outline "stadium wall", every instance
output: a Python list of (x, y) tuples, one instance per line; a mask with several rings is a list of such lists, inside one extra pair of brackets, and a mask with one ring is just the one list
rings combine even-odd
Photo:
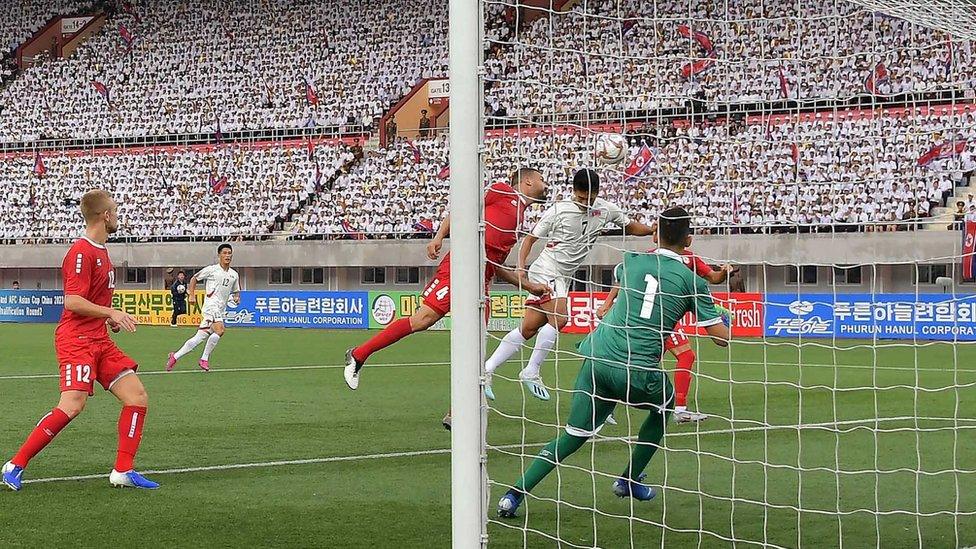
[[(716, 263), (731, 257), (742, 267), (747, 291), (777, 293), (822, 292), (859, 293), (882, 292), (933, 292), (943, 290), (934, 284), (934, 278), (915, 285), (917, 265), (945, 265), (945, 274), (960, 282), (958, 259), (961, 253), (961, 235), (953, 231), (921, 231), (910, 233), (848, 233), (805, 235), (773, 235), (697, 236), (693, 246), (696, 252)], [(318, 241), (290, 241), (235, 242), (235, 265), (249, 289), (306, 290), (327, 290), (420, 289), (432, 274), (437, 262), (426, 260), (424, 240)], [(166, 267), (200, 267), (215, 260), (215, 242), (111, 244), (112, 258), (118, 268), (119, 288), (162, 289)], [(15, 279), (26, 289), (56, 289), (61, 286), (59, 268), (66, 245), (25, 245), (0, 247), (0, 288), (9, 288)], [(609, 237), (589, 257), (589, 272), (579, 277), (595, 282), (584, 289), (597, 289), (608, 280), (608, 270), (620, 260), (619, 248), (642, 250), (651, 246), (647, 239), (624, 239)], [(862, 266), (858, 284), (834, 283), (834, 271), (827, 265)], [(816, 271), (815, 283), (791, 283), (790, 270), (798, 278), (795, 265), (806, 265)], [(126, 268), (145, 268), (145, 284), (126, 283)], [(291, 267), (291, 284), (272, 284), (273, 270)], [(320, 269), (321, 283), (302, 284), (302, 268)], [(365, 270), (383, 266), (384, 282), (368, 284)], [(415, 272), (406, 272), (405, 283), (397, 284), (396, 267), (416, 267)]]

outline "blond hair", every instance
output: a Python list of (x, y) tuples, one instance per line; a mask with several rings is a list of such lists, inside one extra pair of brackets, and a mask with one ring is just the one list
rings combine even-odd
[(112, 208), (113, 204), (112, 199), (108, 192), (101, 189), (94, 189), (85, 193), (82, 198), (80, 204), (81, 211), (86, 223), (90, 223)]

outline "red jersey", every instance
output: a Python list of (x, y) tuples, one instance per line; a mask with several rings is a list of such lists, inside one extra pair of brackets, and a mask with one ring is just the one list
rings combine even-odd
[(523, 215), (527, 205), (520, 195), (508, 184), (499, 182), (491, 185), (486, 192), (485, 199), (484, 217), (486, 225), (485, 234), (485, 242), (486, 256), (489, 263), (503, 264), (511, 250), (518, 240), (520, 230), (523, 220)]
[[(115, 284), (115, 274), (107, 250), (104, 246), (83, 237), (75, 242), (64, 257), (62, 267), (63, 286), (65, 296), (76, 295), (84, 298), (94, 304), (111, 308)], [(57, 338), (73, 338), (86, 337), (91, 339), (108, 338), (105, 319), (82, 316), (65, 309), (55, 333)]]
[[(685, 249), (682, 253), (682, 262), (697, 275), (704, 278), (712, 272), (712, 268), (698, 256), (694, 254), (691, 250)], [(654, 248), (648, 251), (653, 252)]]

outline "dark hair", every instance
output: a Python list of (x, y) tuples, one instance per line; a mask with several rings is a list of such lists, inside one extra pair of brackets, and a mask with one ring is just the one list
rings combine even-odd
[(600, 185), (599, 176), (593, 169), (580, 169), (575, 174), (573, 180), (573, 187), (575, 191), (590, 193), (598, 193)]
[(183, 270), (181, 270), (177, 272), (177, 276), (182, 275), (180, 274), (185, 275), (185, 271)]
[(662, 212), (660, 215), (658, 226), (659, 242), (661, 246), (670, 246), (679, 245), (683, 243), (690, 233), (690, 216), (684, 208), (680, 207), (675, 207)]
[(217, 249), (217, 253), (220, 254), (224, 249), (228, 249), (232, 251), (233, 251), (233, 249), (231, 245), (227, 243), (226, 243), (219, 245)]

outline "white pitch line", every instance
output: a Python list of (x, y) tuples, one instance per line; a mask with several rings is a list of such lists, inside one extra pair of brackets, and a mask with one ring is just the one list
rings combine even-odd
[[(416, 457), (450, 454), (451, 448), (436, 449), (317, 458), (260, 462), (142, 471), (147, 475), (161, 475), (260, 468), (370, 460)], [(668, 433), (668, 437), (683, 436), (695, 436), (757, 431), (768, 429), (810, 429), (842, 425), (911, 420), (916, 419), (911, 417), (895, 417), (795, 425), (777, 425), (704, 431)], [(31, 479), (24, 480), (24, 484), (33, 483), (46, 483), (105, 479), (107, 474), (97, 474)], [(496, 446), (488, 446), (487, 450), (503, 450), (544, 446), (546, 442), (539, 443), (511, 444)], [(602, 437), (593, 439), (594, 443), (630, 440), (635, 437)], [(953, 421), (953, 418), (918, 418), (932, 420)], [(976, 421), (976, 420), (959, 418), (960, 421)]]
[[(178, 370), (167, 372), (163, 370), (138, 370), (139, 376), (152, 375), (207, 375), (217, 373), (248, 372), (263, 372), (274, 371), (305, 370), (336, 369), (344, 368), (345, 364), (333, 364), (331, 365), (308, 365), (228, 368), (212, 369), (208, 372), (203, 372), (197, 368)], [(387, 363), (371, 364), (369, 369), (388, 367), (411, 367), (444, 366), (450, 364), (446, 362), (429, 362), (427, 363)], [(31, 374), (29, 375), (10, 375), (0, 376), (0, 380), (25, 380), (59, 378), (59, 374)]]
[[(828, 368), (858, 370), (907, 371), (923, 373), (950, 373), (954, 372), (975, 373), (976, 369), (959, 368), (955, 369), (941, 368), (919, 368), (891, 366), (875, 366), (805, 363), (801, 365), (771, 362), (767, 366), (782, 366), (796, 368)], [(344, 368), (345, 364), (321, 365), (272, 366), (264, 367), (217, 368), (210, 370), (209, 374), (220, 373), (261, 372), (335, 369)], [(415, 362), (413, 363), (386, 363), (370, 364), (370, 369), (381, 368), (447, 366), (450, 362)], [(184, 369), (168, 372), (161, 370), (140, 370), (138, 375), (183, 375), (190, 374), (203, 375), (203, 372), (196, 368), (188, 367)], [(59, 374), (12, 374), (0, 376), (0, 380), (25, 380), (58, 378)], [(729, 362), (709, 360), (699, 360), (703, 364), (712, 364), (725, 365)], [(748, 366), (758, 366), (764, 364), (757, 362), (733, 362), (733, 364), (742, 364)], [(547, 359), (545, 363), (552, 363), (556, 359)]]

